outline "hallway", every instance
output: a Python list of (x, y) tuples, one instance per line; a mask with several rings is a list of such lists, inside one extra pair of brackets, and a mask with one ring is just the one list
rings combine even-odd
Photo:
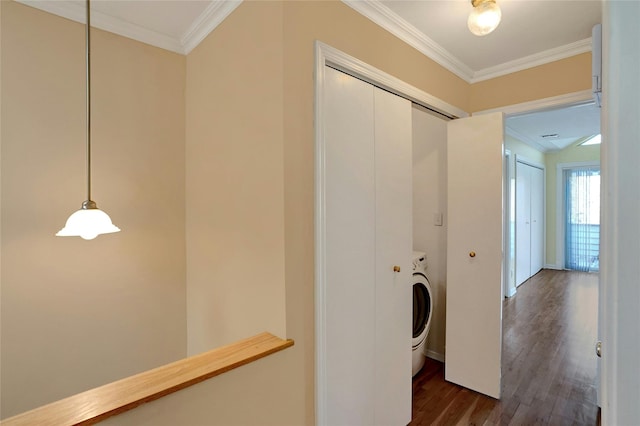
[(410, 425), (531, 425), (536, 424), (563, 425), (567, 424), (598, 425), (598, 408), (596, 402), (596, 359), (594, 349), (597, 335), (598, 275), (581, 272), (543, 270), (520, 286), (515, 297), (503, 301), (502, 395), (499, 401), (444, 381), (444, 364), (428, 359), (422, 371), (413, 380), (413, 419)]

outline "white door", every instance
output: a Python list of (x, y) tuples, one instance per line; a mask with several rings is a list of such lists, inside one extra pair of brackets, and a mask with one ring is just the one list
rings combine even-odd
[(531, 171), (532, 167), (524, 163), (516, 161), (516, 231), (515, 235), (516, 247), (516, 261), (515, 265), (516, 277), (516, 286), (519, 286), (531, 276)]
[(544, 250), (545, 232), (544, 219), (545, 211), (544, 170), (536, 167), (530, 167), (531, 171), (531, 200), (530, 204), (531, 212), (531, 234), (530, 239), (531, 243), (530, 276), (534, 275), (542, 269), (544, 265)]
[(502, 188), (503, 120), (502, 113), (490, 114), (455, 120), (448, 123), (448, 226), (445, 379), (495, 398), (500, 398), (501, 375), (502, 305), (501, 297), (503, 252), (502, 243)]
[(544, 262), (544, 234), (545, 230), (544, 223), (545, 206), (544, 197), (544, 169), (520, 161), (516, 161), (516, 262), (515, 266), (516, 274), (516, 284), (520, 285), (543, 268)]
[(323, 349), (318, 354), (319, 371), (318, 388), (324, 403), (319, 409), (318, 423), (329, 425), (406, 425), (411, 419), (411, 319), (412, 293), (410, 277), (412, 246), (411, 102), (333, 69), (325, 68), (322, 112), (324, 136), (320, 150), (324, 160), (320, 193), (325, 194), (319, 210), (324, 212), (323, 249), (324, 300)]
[[(413, 252), (412, 219), (412, 118), (411, 102), (394, 94), (375, 88), (375, 95), (376, 233), (376, 301), (375, 324), (376, 334), (375, 425), (395, 425), (406, 424), (411, 421), (412, 383), (412, 304), (413, 298), (410, 266)], [(399, 272), (394, 271), (395, 265), (400, 268)]]
[(324, 112), (325, 202), (325, 297), (326, 315), (325, 359), (326, 425), (374, 423), (374, 396), (375, 330), (373, 325), (375, 313), (375, 211), (374, 124), (374, 93), (371, 85), (330, 68), (325, 68), (323, 114)]

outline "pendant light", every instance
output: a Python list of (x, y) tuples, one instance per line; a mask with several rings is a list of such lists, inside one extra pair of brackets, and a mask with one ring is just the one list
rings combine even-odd
[(91, 78), (90, 55), (90, 0), (86, 0), (86, 20), (87, 20), (85, 33), (86, 37), (86, 155), (87, 177), (87, 198), (82, 204), (81, 209), (75, 212), (67, 219), (65, 227), (56, 234), (56, 236), (79, 236), (86, 240), (90, 240), (101, 234), (112, 233), (121, 231), (118, 227), (114, 225), (108, 215), (97, 207), (96, 203), (91, 198)]
[(468, 18), (468, 28), (474, 35), (483, 36), (490, 33), (496, 29), (501, 20), (501, 11), (495, 0), (471, 0), (473, 8)]

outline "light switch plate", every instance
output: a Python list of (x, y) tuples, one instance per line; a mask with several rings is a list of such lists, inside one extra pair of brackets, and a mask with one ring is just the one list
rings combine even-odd
[(441, 212), (437, 212), (433, 214), (433, 222), (435, 226), (442, 226), (443, 224), (443, 215)]

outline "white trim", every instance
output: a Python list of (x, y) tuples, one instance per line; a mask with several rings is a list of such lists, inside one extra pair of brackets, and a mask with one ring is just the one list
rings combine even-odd
[[(169, 36), (145, 28), (100, 12), (92, 10), (91, 15), (92, 28), (93, 27), (110, 32), (170, 51), (178, 53), (182, 53), (182, 47), (179, 41)], [(83, 3), (63, 1), (15, 0), (25, 5), (36, 8), (55, 15), (81, 23), (86, 23), (86, 11)]]
[(544, 267), (544, 269), (557, 270), (561, 271), (565, 269), (564, 268), (556, 264), (545, 264)]
[(445, 358), (443, 354), (429, 349), (425, 351), (426, 358), (427, 357), (443, 363), (445, 362)]
[(315, 48), (315, 188), (314, 226), (315, 246), (315, 329), (316, 342), (315, 355), (315, 398), (316, 424), (322, 425), (326, 424), (326, 335), (325, 331), (326, 305), (325, 290), (326, 245), (325, 236), (326, 229), (325, 202), (325, 157), (323, 100), (325, 67), (328, 65), (431, 109), (452, 117), (468, 117), (466, 112), (410, 85), (380, 70), (319, 41), (315, 41)]
[[(565, 204), (566, 200), (564, 188), (564, 170), (583, 167), (590, 167), (597, 166), (601, 168), (601, 161), (583, 161), (581, 162), (575, 162), (557, 163), (556, 168), (556, 264), (559, 265), (565, 265), (565, 220), (566, 208)], [(602, 210), (602, 203), (601, 205), (601, 212)]]
[[(623, 380), (628, 371), (619, 372), (618, 357), (617, 352), (622, 349), (625, 343), (619, 341), (619, 310), (618, 301), (620, 286), (624, 290), (624, 284), (620, 285), (618, 257), (620, 245), (616, 231), (617, 217), (619, 213), (620, 197), (623, 192), (620, 181), (614, 170), (619, 167), (620, 153), (619, 145), (629, 135), (617, 120), (620, 109), (627, 110), (629, 105), (620, 92), (619, 82), (633, 88), (633, 81), (619, 79), (619, 75), (616, 71), (622, 63), (619, 50), (623, 45), (622, 40), (618, 40), (616, 51), (611, 55), (611, 30), (620, 26), (624, 21), (618, 10), (620, 6), (609, 1), (604, 1), (602, 11), (602, 66), (601, 135), (605, 143), (600, 144), (601, 164), (601, 244), (598, 316), (598, 340), (602, 342), (603, 358), (598, 358), (597, 363), (598, 381), (596, 385), (597, 398), (601, 408), (601, 425), (615, 425), (619, 423), (617, 410), (619, 409), (618, 382)], [(629, 170), (630, 165), (623, 162), (622, 166)], [(608, 90), (613, 90), (613, 98)], [(611, 142), (616, 145), (610, 147)]]
[(342, 0), (345, 4), (386, 30), (467, 82), (474, 83), (494, 78), (591, 51), (592, 47), (591, 38), (585, 39), (486, 68), (475, 71), (444, 48), (386, 6), (378, 0)]
[(315, 354), (315, 399), (316, 425), (327, 425), (326, 412), (327, 387), (326, 380), (326, 332), (325, 328), (326, 316), (326, 283), (325, 279), (326, 261), (326, 213), (325, 190), (326, 186), (325, 169), (324, 114), (322, 106), (324, 101), (325, 60), (322, 47), (316, 41), (315, 52), (315, 139), (315, 205), (314, 209), (315, 265), (315, 341), (316, 345)]
[[(187, 54), (194, 48), (230, 14), (243, 0), (212, 0), (204, 12), (197, 17), (192, 25), (180, 39), (161, 33), (157, 32), (92, 9), (91, 16), (92, 27), (97, 28), (150, 45), (181, 54)], [(20, 3), (80, 23), (86, 23), (86, 13), (84, 4), (76, 1), (60, 0), (55, 1), (39, 0), (15, 0)]]
[[(454, 118), (467, 117), (469, 114), (460, 108), (454, 106), (411, 85), (364, 62), (341, 51), (319, 41), (316, 41), (316, 48), (319, 52), (320, 57), (316, 56), (316, 60), (321, 62), (322, 66), (328, 65), (355, 77), (398, 95), (418, 104), (447, 116)], [(318, 72), (318, 63), (316, 63), (316, 72)]]
[(504, 149), (503, 162), (503, 235), (503, 285), (503, 298), (510, 298), (516, 293), (515, 286), (515, 278), (511, 273), (512, 267), (515, 260), (510, 257), (511, 249), (510, 245), (511, 241), (510, 217), (511, 213), (510, 199), (512, 194), (511, 187), (511, 180), (514, 176), (514, 172), (512, 158), (514, 154), (508, 149)]
[(593, 95), (590, 89), (552, 97), (526, 102), (473, 112), (474, 115), (486, 114), (496, 112), (502, 112), (509, 116), (537, 111), (562, 107), (566, 107), (572, 105), (579, 105), (594, 102)]
[(386, 30), (431, 59), (467, 82), (470, 82), (473, 76), (473, 70), (438, 44), (379, 1), (346, 0), (342, 0), (345, 4)]
[(213, 0), (201, 15), (200, 14), (185, 33), (181, 37), (180, 42), (182, 49), (182, 53), (186, 55), (196, 47), (241, 4), (243, 0)]
[(501, 64), (476, 71), (470, 81), (470, 83), (475, 83), (531, 68), (537, 66), (568, 58), (573, 56), (591, 51), (592, 41), (590, 37), (576, 42), (561, 46), (507, 62)]
[(534, 139), (523, 133), (521, 133), (509, 126), (507, 120), (505, 120), (505, 133), (510, 136), (523, 142), (537, 150), (544, 153), (550, 150), (546, 147), (540, 144)]
[[(506, 114), (507, 118), (531, 113), (537, 111), (551, 110), (557, 108), (564, 108), (595, 103), (592, 92), (588, 90), (576, 92), (538, 100), (477, 112), (473, 115), (483, 114), (500, 111)], [(551, 149), (540, 144), (534, 139), (517, 131), (509, 126), (509, 121), (505, 119), (505, 133), (525, 143), (543, 153), (551, 151)]]
[(524, 156), (516, 153), (515, 158), (515, 163), (519, 162), (545, 171), (546, 167), (545, 164), (536, 162), (536, 161), (531, 160)]

